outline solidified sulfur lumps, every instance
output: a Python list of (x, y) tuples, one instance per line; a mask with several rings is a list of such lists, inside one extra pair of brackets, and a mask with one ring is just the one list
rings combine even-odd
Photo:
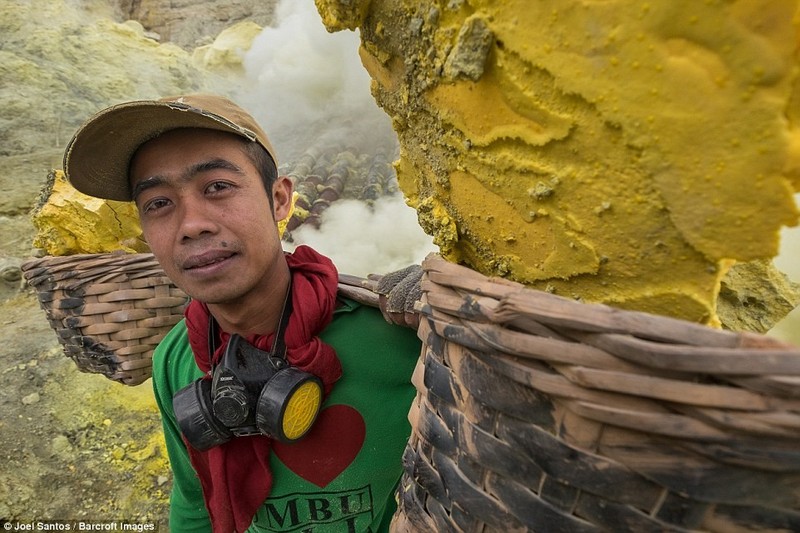
[(59, 170), (50, 173), (46, 190), (42, 194), (41, 204), (36, 209), (32, 217), (34, 226), (37, 230), (33, 245), (49, 255), (59, 256), (86, 253), (102, 253), (115, 252), (132, 253), (150, 251), (143, 239), (136, 208), (133, 203), (102, 200), (84, 195), (75, 189), (67, 182), (63, 172)]
[(400, 187), (447, 259), (466, 264), (487, 275), (498, 275), (564, 295), (708, 323), (717, 323), (716, 304), (721, 280), (733, 263), (774, 257), (781, 226), (797, 224), (798, 214), (792, 194), (800, 188), (800, 4), (797, 0), (680, 1), (474, 0), (344, 2), (316, 0), (328, 30), (360, 27), (362, 60), (373, 79), (373, 95), (391, 117), (403, 150), (397, 166)]

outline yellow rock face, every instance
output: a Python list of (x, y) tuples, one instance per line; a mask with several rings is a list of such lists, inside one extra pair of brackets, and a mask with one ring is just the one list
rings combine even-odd
[(131, 253), (149, 251), (147, 244), (143, 241), (136, 208), (133, 203), (102, 200), (84, 195), (72, 187), (66, 180), (62, 171), (55, 171), (50, 175), (51, 187), (46, 193), (45, 201), (34, 214), (32, 219), (37, 232), (33, 245), (49, 255), (59, 256), (86, 253), (106, 253), (119, 251)]
[(800, 9), (798, 0), (680, 1), (498, 0), (351, 2), (316, 0), (328, 30), (359, 27), (362, 38), (361, 59), (373, 78), (373, 95), (391, 116), (403, 150), (397, 166), (401, 188), (446, 258), (466, 264), (487, 275), (502, 276), (559, 294), (716, 324), (715, 306), (720, 280), (734, 262), (775, 256), (780, 226), (796, 224), (798, 215), (792, 195), (800, 186)]
[(196, 48), (192, 55), (192, 60), (201, 67), (210, 71), (235, 74), (241, 74), (244, 70), (243, 61), (244, 53), (250, 49), (254, 40), (263, 29), (252, 21), (243, 21), (222, 31), (217, 37), (212, 44)]

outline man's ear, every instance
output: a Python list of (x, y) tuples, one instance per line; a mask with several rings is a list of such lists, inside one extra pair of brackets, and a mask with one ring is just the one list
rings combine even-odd
[(289, 215), (291, 208), (293, 185), (292, 181), (286, 176), (279, 176), (273, 185), (272, 190), (272, 194), (274, 214), (274, 220), (279, 221), (284, 219)]

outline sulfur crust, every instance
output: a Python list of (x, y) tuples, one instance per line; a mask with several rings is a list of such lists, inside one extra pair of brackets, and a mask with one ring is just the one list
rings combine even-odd
[(49, 255), (59, 256), (64, 255), (119, 252), (128, 253), (145, 252), (150, 249), (143, 240), (135, 204), (127, 202), (107, 201), (87, 196), (74, 189), (67, 181), (62, 170), (51, 173), (52, 187), (45, 202), (34, 214), (32, 218), (37, 233), (32, 244)]
[[(797, 224), (798, 214), (792, 195), (800, 186), (800, 7), (797, 0), (679, 1), (479, 0), (406, 2), (357, 2), (362, 38), (361, 59), (372, 77), (375, 99), (391, 116), (402, 146), (397, 168), (400, 187), (447, 259), (464, 263), (485, 274), (498, 275), (564, 295), (714, 324), (720, 281), (734, 263), (776, 256), (780, 227)], [(341, 29), (331, 11), (338, 2), (316, 2), (330, 30)]]

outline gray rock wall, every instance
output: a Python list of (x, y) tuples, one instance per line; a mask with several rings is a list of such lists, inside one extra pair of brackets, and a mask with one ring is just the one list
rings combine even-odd
[(237, 22), (244, 20), (250, 20), (262, 26), (272, 25), (276, 1), (232, 0), (207, 0), (203, 1), (183, 0), (116, 0), (118, 15), (124, 19), (131, 19), (140, 22), (148, 32), (152, 32), (158, 35), (162, 41), (170, 41), (184, 48), (189, 49), (208, 43), (219, 32)]

